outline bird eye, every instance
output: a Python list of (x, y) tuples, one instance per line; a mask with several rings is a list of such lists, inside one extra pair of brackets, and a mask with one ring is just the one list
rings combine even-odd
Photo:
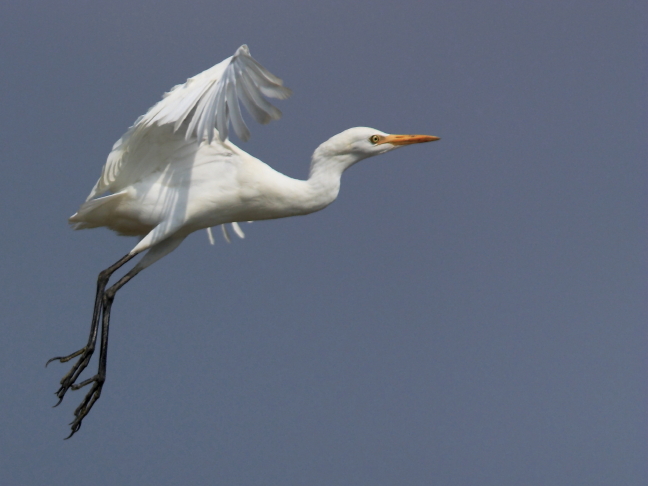
[(377, 144), (380, 140), (381, 137), (378, 135), (374, 135), (369, 138), (371, 139), (369, 139), (372, 144)]

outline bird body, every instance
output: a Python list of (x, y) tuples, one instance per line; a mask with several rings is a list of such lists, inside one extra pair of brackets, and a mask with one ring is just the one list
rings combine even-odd
[[(192, 232), (230, 223), (272, 219), (308, 214), (323, 209), (335, 200), (339, 192), (342, 173), (358, 161), (393, 150), (401, 146), (438, 140), (438, 137), (423, 135), (392, 135), (367, 127), (352, 128), (332, 137), (317, 148), (313, 154), (308, 180), (298, 180), (285, 176), (233, 144), (228, 138), (230, 122), (241, 141), (248, 140), (249, 131), (242, 118), (239, 100), (256, 120), (263, 123), (279, 118), (281, 113), (263, 97), (286, 98), (291, 94), (280, 79), (270, 73), (252, 58), (246, 46), (242, 46), (228, 59), (175, 87), (134, 124), (114, 145), (100, 176), (86, 201), (69, 220), (75, 229), (106, 227), (122, 235), (142, 237), (133, 249), (116, 263), (99, 274), (91, 331), (87, 346), (68, 356), (52, 358), (64, 362), (80, 357), (61, 381), (61, 387), (56, 393), (60, 402), (68, 389), (76, 389), (92, 384), (91, 389), (76, 410), (70, 437), (78, 430), (82, 421), (99, 397), (105, 379), (108, 332), (112, 302), (117, 291), (142, 270), (175, 249)], [(79, 376), (86, 367), (94, 351), (100, 323), (102, 332), (98, 375), (77, 384)], [(146, 251), (143, 258), (109, 289), (105, 287), (113, 272), (137, 255)]]
[[(88, 200), (70, 219), (77, 229), (105, 226), (122, 235), (145, 236), (156, 228), (165, 228), (167, 237), (174, 233), (187, 235), (197, 230), (234, 222), (273, 219), (307, 214), (323, 209), (335, 200), (338, 194), (342, 172), (358, 161), (372, 155), (392, 150), (396, 146), (373, 147), (368, 140), (371, 135), (388, 135), (372, 128), (360, 127), (347, 130), (325, 142), (314, 153), (308, 180), (297, 180), (284, 175), (244, 151), (228, 140), (198, 141), (185, 139), (183, 131), (174, 131), (169, 126), (141, 139), (131, 156), (153, 168), (126, 181), (122, 178), (108, 188), (118, 192), (102, 198)], [(138, 253), (147, 249), (155, 243), (147, 242), (136, 245), (133, 251)], [(358, 145), (364, 145), (364, 150), (359, 150)]]

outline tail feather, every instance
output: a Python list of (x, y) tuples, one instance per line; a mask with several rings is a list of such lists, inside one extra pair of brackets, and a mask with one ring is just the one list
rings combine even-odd
[(108, 226), (110, 215), (113, 211), (115, 207), (127, 193), (125, 190), (111, 195), (86, 201), (75, 214), (70, 217), (68, 221), (72, 226), (76, 230), (94, 228), (104, 226)]

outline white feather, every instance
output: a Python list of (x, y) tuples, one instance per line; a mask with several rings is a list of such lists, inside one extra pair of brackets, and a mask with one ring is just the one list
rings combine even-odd
[(249, 50), (244, 44), (229, 58), (173, 88), (144, 115), (138, 118), (133, 126), (115, 143), (99, 179), (86, 200), (91, 199), (107, 191), (116, 192), (118, 187), (126, 187), (173, 162), (173, 158), (161, 151), (151, 152), (160, 146), (178, 130), (182, 133), (187, 144), (193, 146), (205, 139), (211, 144), (216, 132), (222, 142), (228, 138), (230, 121), (240, 139), (246, 141), (251, 135), (243, 119), (239, 104), (239, 99), (255, 119), (262, 123), (280, 118), (281, 112), (264, 99), (261, 95), (283, 99), (291, 95), (291, 91), (285, 87), (280, 79), (270, 73), (251, 57)]
[(228, 231), (225, 224), (222, 224), (221, 227), (223, 233), (224, 239), (225, 239), (227, 243), (231, 243), (231, 239)]
[(212, 228), (210, 227), (206, 228), (206, 229), (208, 236), (208, 238), (210, 245), (214, 245), (215, 243), (215, 241), (212, 232)]
[(245, 234), (244, 233), (237, 222), (232, 222), (231, 225), (235, 233), (236, 233), (239, 238), (243, 239), (245, 238)]

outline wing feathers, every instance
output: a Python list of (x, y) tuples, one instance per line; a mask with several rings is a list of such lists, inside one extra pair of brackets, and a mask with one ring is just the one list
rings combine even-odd
[[(218, 78), (212, 77), (206, 86), (202, 86), (201, 100), (194, 99), (190, 107), (196, 107), (186, 134), (187, 139), (194, 137), (200, 140), (206, 138), (210, 143), (214, 136), (214, 128), (218, 131), (219, 140), (223, 141), (228, 137), (230, 121), (236, 134), (244, 141), (249, 138), (249, 132), (240, 111), (239, 101), (240, 99), (255, 119), (276, 119), (280, 117), (280, 112), (263, 98), (261, 94), (273, 98), (284, 99), (291, 95), (291, 91), (283, 86), (283, 82), (264, 68), (250, 56), (247, 46), (241, 46), (232, 57), (213, 68)], [(184, 111), (185, 118), (191, 109)], [(222, 68), (216, 71), (216, 67)], [(261, 115), (265, 112), (266, 116)]]
[(244, 44), (229, 58), (173, 88), (143, 116), (139, 117), (133, 126), (115, 143), (100, 177), (87, 199), (93, 198), (105, 192), (118, 190), (117, 186), (123, 187), (137, 181), (132, 179), (160, 169), (165, 161), (152, 162), (156, 157), (146, 157), (147, 163), (141, 158), (132, 156), (135, 152), (142, 153), (141, 143), (151, 143), (155, 140), (165, 140), (171, 124), (173, 132), (185, 130), (184, 137), (186, 141), (195, 140), (199, 142), (205, 139), (211, 144), (216, 131), (221, 142), (228, 138), (230, 125), (241, 140), (248, 141), (250, 132), (243, 118), (239, 100), (256, 121), (263, 124), (281, 118), (281, 112), (263, 97), (285, 99), (291, 95), (291, 91), (283, 85), (282, 80), (272, 74), (251, 57), (249, 50)]
[[(248, 128), (243, 119), (238, 101), (237, 86), (234, 82), (227, 85), (227, 98), (237, 100), (231, 104), (231, 111), (230, 115), (233, 128), (241, 140), (246, 141), (250, 138), (250, 133)], [(220, 127), (219, 132), (220, 134)]]

